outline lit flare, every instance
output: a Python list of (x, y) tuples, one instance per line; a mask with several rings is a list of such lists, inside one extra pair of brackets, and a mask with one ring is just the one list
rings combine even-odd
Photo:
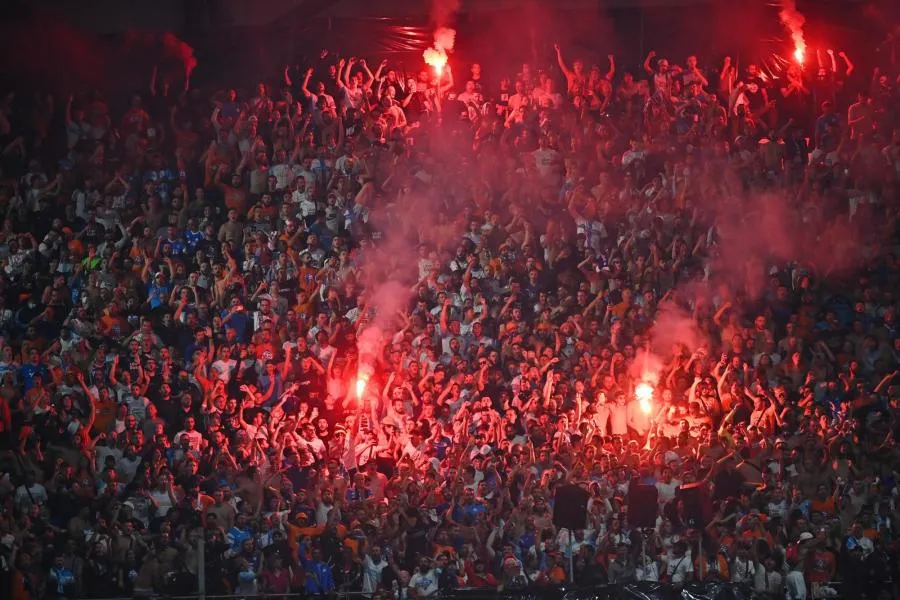
[(652, 405), (653, 389), (651, 385), (645, 382), (642, 382), (637, 385), (635, 389), (635, 396), (639, 403), (641, 411), (645, 414), (650, 414), (652, 409)]
[(423, 53), (423, 58), (426, 64), (432, 67), (437, 77), (440, 78), (448, 61), (448, 55), (454, 51), (456, 33), (454, 29), (447, 27), (438, 27), (433, 34), (434, 43), (431, 47), (426, 49)]
[(368, 378), (361, 375), (357, 377), (355, 384), (355, 391), (357, 399), (361, 400), (365, 392), (368, 382)]
[(447, 63), (447, 54), (442, 48), (427, 48), (423, 54), (424, 62), (433, 68), (436, 76), (440, 77)]

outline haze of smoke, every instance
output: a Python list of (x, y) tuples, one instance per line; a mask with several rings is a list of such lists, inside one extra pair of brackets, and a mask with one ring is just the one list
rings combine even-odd
[(448, 26), (460, 8), (460, 0), (436, 0), (432, 3), (431, 18), (432, 23), (439, 28)]
[(358, 377), (368, 380), (371, 376), (382, 355), (385, 347), (396, 328), (398, 321), (398, 312), (405, 310), (409, 297), (409, 288), (396, 281), (386, 281), (375, 288), (367, 295), (366, 302), (367, 313), (371, 311), (373, 315), (364, 326), (358, 337), (357, 344), (359, 358)]
[(655, 386), (659, 384), (659, 378), (666, 366), (667, 360), (676, 353), (680, 353), (682, 345), (692, 351), (705, 345), (704, 337), (691, 315), (675, 302), (671, 300), (664, 300), (658, 307), (653, 324), (648, 333), (648, 346), (638, 350), (629, 370), (631, 377)]
[(453, 52), (455, 43), (456, 31), (450, 26), (459, 7), (459, 0), (435, 0), (432, 5), (431, 20), (435, 26), (433, 46), (423, 51), (423, 58), (426, 64), (431, 65), (440, 73), (447, 62), (448, 55)]
[(783, 25), (787, 28), (791, 35), (796, 50), (802, 54), (805, 54), (806, 46), (803, 29), (806, 20), (803, 14), (798, 11), (794, 0), (780, 0), (781, 8), (779, 12), (779, 17)]
[(635, 357), (629, 368), (629, 374), (632, 379), (636, 381), (642, 381), (656, 387), (659, 383), (659, 379), (665, 367), (665, 362), (661, 355), (647, 349), (641, 349), (635, 352)]
[(112, 45), (98, 35), (83, 31), (48, 14), (25, 23), (13, 21), (0, 23), (0, 55), (4, 60), (4, 76), (15, 77), (38, 84), (45, 89), (64, 91), (103, 86), (110, 74), (114, 71)]
[(446, 27), (438, 27), (434, 33), (434, 47), (439, 50), (443, 50), (449, 53), (453, 51), (455, 44), (456, 30)]
[[(710, 239), (713, 244), (709, 251), (709, 269), (705, 274), (679, 283), (671, 300), (663, 300), (659, 305), (653, 325), (648, 333), (649, 348), (640, 352), (631, 367), (632, 376), (646, 380), (648, 373), (657, 374), (673, 353), (677, 344), (682, 344), (691, 352), (709, 342), (690, 313), (683, 306), (711, 305), (715, 300), (758, 300), (768, 288), (773, 266), (780, 270), (795, 265), (821, 277), (846, 275), (863, 264), (880, 242), (880, 228), (862, 218), (849, 220), (843, 211), (831, 217), (809, 209), (809, 204), (785, 194), (759, 193), (749, 195), (737, 194), (729, 198), (718, 198), (718, 215)], [(782, 283), (790, 285), (788, 278), (782, 276)], [(706, 230), (697, 233), (706, 236)]]
[(197, 65), (197, 60), (194, 54), (194, 49), (185, 42), (170, 32), (167, 32), (162, 35), (161, 42), (164, 54), (168, 58), (174, 58), (181, 61), (187, 75), (189, 75)]
[(434, 33), (434, 42), (432, 47), (426, 49), (423, 53), (423, 58), (426, 64), (433, 66), (440, 72), (447, 63), (448, 56), (453, 50), (455, 43), (456, 31), (447, 27), (438, 27)]
[[(740, 289), (753, 269), (765, 276), (765, 268), (791, 262), (814, 267), (821, 274), (841, 275), (860, 265), (865, 258), (866, 244), (863, 221), (849, 221), (843, 213), (829, 219), (816, 212), (807, 212), (793, 199), (774, 194), (760, 194), (747, 199), (748, 211), (731, 211), (719, 219), (717, 226), (717, 257), (713, 262), (713, 281), (723, 280), (734, 289)], [(745, 293), (754, 297), (753, 291), (744, 289)], [(877, 243), (876, 239), (868, 241)]]
[[(772, 267), (784, 268), (793, 264), (821, 277), (842, 276), (851, 273), (865, 263), (881, 242), (881, 227), (864, 219), (849, 220), (844, 212), (827, 218), (818, 212), (809, 212), (808, 207), (794, 198), (779, 194), (754, 194), (723, 199), (715, 225), (710, 258), (710, 270), (704, 276), (679, 283), (670, 299), (661, 301), (648, 336), (648, 348), (640, 350), (630, 368), (631, 376), (655, 384), (667, 361), (684, 345), (689, 352), (709, 346), (707, 338), (685, 306), (711, 305), (714, 301), (759, 300), (769, 286)], [(790, 285), (790, 280), (781, 273), (783, 284)]]

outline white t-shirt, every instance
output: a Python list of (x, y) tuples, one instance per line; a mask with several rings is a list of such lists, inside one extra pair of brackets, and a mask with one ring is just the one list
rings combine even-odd
[(803, 573), (800, 571), (791, 571), (785, 578), (785, 598), (788, 600), (807, 600), (807, 591)]
[(232, 370), (236, 368), (237, 364), (237, 361), (233, 359), (220, 360), (215, 361), (212, 365), (212, 368), (216, 375), (216, 378), (222, 381), (227, 385), (229, 383)]
[(737, 557), (735, 560), (731, 569), (732, 582), (737, 583), (746, 583), (754, 581), (756, 573), (755, 564), (750, 560)]
[(638, 561), (635, 572), (636, 581), (659, 582), (659, 566), (656, 560), (652, 560), (648, 559), (644, 565), (641, 561)]
[(141, 421), (146, 417), (146, 409), (151, 403), (145, 396), (133, 396), (130, 392), (128, 386), (119, 386), (124, 389), (126, 395), (120, 396), (120, 402), (124, 402), (128, 407), (129, 413), (135, 416), (135, 418)]
[(115, 469), (121, 482), (125, 484), (130, 484), (134, 478), (142, 461), (141, 457), (136, 455), (131, 459), (125, 456), (123, 456), (116, 461)]
[(755, 576), (755, 590), (762, 593), (781, 594), (784, 592), (784, 582), (781, 574), (776, 571), (766, 572), (766, 569), (757, 569)]
[(326, 107), (330, 109), (336, 109), (336, 104), (334, 98), (330, 95), (326, 93), (318, 94), (311, 92), (309, 98), (311, 105), (313, 108), (317, 107), (320, 96), (324, 99)]
[(16, 489), (15, 501), (18, 508), (24, 512), (35, 504), (40, 505), (44, 505), (48, 500), (48, 495), (44, 486), (36, 482), (29, 487), (27, 487), (23, 484)]
[(607, 405), (610, 411), (610, 418), (612, 433), (612, 435), (616, 435), (623, 436), (628, 434), (627, 421), (627, 405), (621, 405), (614, 402)]
[(66, 126), (67, 142), (67, 146), (70, 150), (77, 145), (79, 141), (91, 139), (91, 125), (85, 122), (78, 122), (72, 121)]
[(660, 504), (666, 504), (674, 499), (676, 490), (682, 483), (678, 480), (673, 479), (668, 483), (660, 481), (655, 484), (658, 491), (658, 499)]
[(389, 564), (381, 558), (377, 564), (372, 560), (371, 556), (366, 555), (362, 564), (363, 569), (362, 592), (365, 595), (372, 595), (381, 581), (382, 572)]
[[(312, 216), (315, 216), (317, 211), (317, 204), (304, 192), (297, 202), (300, 216), (305, 219)], [(296, 198), (296, 196), (292, 196), (292, 200)]]
[(364, 105), (364, 96), (363, 89), (358, 86), (354, 88), (344, 87), (344, 105), (346, 108), (359, 109)]
[(423, 574), (417, 570), (410, 580), (408, 587), (416, 589), (419, 597), (428, 597), (436, 594), (438, 590), (438, 575), (433, 569)]
[(541, 149), (539, 148), (532, 153), (533, 158), (534, 157), (537, 169), (543, 180), (551, 180), (559, 177), (559, 164), (560, 156), (558, 152), (550, 148)]
[(116, 465), (117, 465), (119, 460), (123, 457), (123, 452), (118, 448), (106, 446), (101, 446), (97, 445), (95, 449), (95, 467), (98, 472), (101, 472), (105, 468), (106, 456), (112, 456)]
[(290, 164), (276, 164), (269, 169), (269, 174), (276, 178), (276, 189), (280, 191), (288, 189), (294, 180), (295, 174)]
[(202, 440), (202, 436), (199, 431), (193, 430), (192, 431), (182, 430), (175, 435), (173, 442), (174, 445), (178, 446), (183, 438), (187, 438), (190, 450), (200, 451), (200, 445)]
[(150, 495), (157, 505), (157, 516), (161, 517), (165, 517), (169, 510), (174, 506), (167, 491), (160, 491), (156, 489), (152, 490)]
[(667, 563), (666, 568), (666, 572), (670, 582), (674, 584), (681, 584), (685, 582), (689, 575), (693, 573), (692, 561), (690, 555), (686, 554), (681, 557), (673, 557)]

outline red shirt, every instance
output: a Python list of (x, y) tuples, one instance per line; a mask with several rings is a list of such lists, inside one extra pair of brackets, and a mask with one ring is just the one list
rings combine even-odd
[(836, 561), (833, 553), (827, 550), (813, 550), (807, 557), (806, 574), (810, 583), (822, 583), (830, 581), (834, 570)]

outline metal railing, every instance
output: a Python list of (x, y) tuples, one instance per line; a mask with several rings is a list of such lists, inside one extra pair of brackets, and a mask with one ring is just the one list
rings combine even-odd
[[(144, 593), (136, 592), (132, 596), (110, 597), (97, 597), (91, 596), (92, 600), (134, 600), (138, 598), (149, 600), (230, 600), (253, 599), (263, 600), (294, 599), (312, 596), (301, 590), (288, 593), (275, 593), (259, 592), (252, 594), (231, 593), (227, 594), (208, 594), (204, 595), (196, 594), (171, 594), (151, 592)], [(335, 600), (360, 600), (373, 596), (362, 592), (335, 591), (326, 596)]]
[[(669, 584), (643, 582), (628, 584), (600, 584), (588, 586), (530, 586), (500, 590), (494, 587), (442, 590), (431, 597), (442, 600), (620, 600), (632, 600), (638, 598), (680, 598), (725, 597), (750, 600), (773, 600), (784, 595), (756, 592), (750, 585), (718, 582), (691, 582), (679, 590)], [(317, 596), (306, 594), (304, 590), (281, 594), (260, 592), (253, 594), (192, 594), (136, 593), (132, 596), (103, 598), (98, 600), (132, 600), (139, 598), (154, 600), (257, 600), (297, 599)], [(825, 598), (841, 598), (842, 582), (829, 582), (812, 585), (808, 591), (810, 599)], [(333, 600), (361, 600), (374, 597), (373, 595), (357, 591), (336, 591), (325, 596)], [(386, 589), (375, 596), (393, 598), (391, 591)], [(897, 591), (889, 579), (880, 584), (891, 587), (892, 595)]]

